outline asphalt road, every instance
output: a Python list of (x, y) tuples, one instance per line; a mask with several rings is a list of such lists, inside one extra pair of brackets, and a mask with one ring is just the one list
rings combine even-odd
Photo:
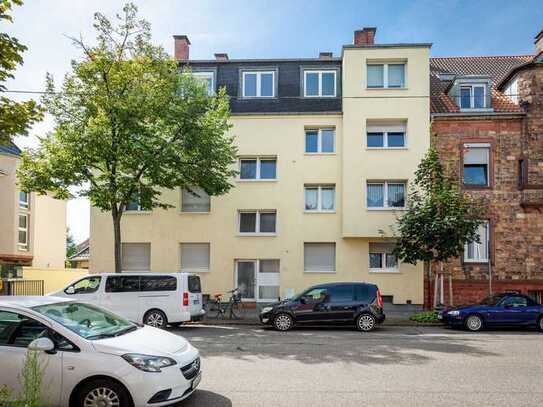
[(215, 327), (193, 325), (181, 327), (171, 331), (187, 338), (201, 351), (203, 378), (199, 388), (189, 400), (179, 403), (177, 407), (252, 407), (267, 406), (310, 407), (414, 406), (541, 406), (543, 402), (543, 334), (533, 331), (514, 330), (485, 332), (475, 334), (436, 327), (383, 327), (372, 333), (363, 334), (347, 329), (300, 329), (284, 333), (266, 329), (239, 326)]

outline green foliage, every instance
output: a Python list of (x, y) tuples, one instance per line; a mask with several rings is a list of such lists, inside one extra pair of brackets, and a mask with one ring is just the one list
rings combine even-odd
[[(23, 102), (15, 102), (4, 96), (0, 96), (0, 143), (5, 143), (14, 135), (26, 134), (32, 124), (42, 119), (42, 111), (34, 100)], [(4, 32), (0, 32), (0, 93), (7, 89), (3, 83), (8, 79), (13, 78), (13, 71), (15, 71), (18, 65), (22, 65), (23, 61), (22, 54), (27, 48), (18, 41), (18, 39), (10, 36)], [(13, 5), (22, 5), (22, 0), (0, 0), (0, 23), (8, 23), (12, 22), (12, 18), (10, 14)]]
[(417, 313), (411, 316), (410, 319), (411, 321), (427, 323), (438, 323), (442, 322), (438, 319), (438, 312), (434, 311), (426, 311), (428, 312), (423, 312)]
[(83, 54), (82, 60), (72, 61), (72, 71), (65, 77), (59, 92), (55, 92), (53, 78), (47, 77), (47, 93), (41, 100), (56, 121), (54, 132), (42, 139), (38, 149), (24, 154), (18, 174), (22, 190), (42, 192), (51, 191), (57, 198), (64, 199), (74, 196), (72, 187), (77, 187), (76, 195), (88, 197), (91, 204), (105, 211), (111, 211), (114, 225), (116, 271), (120, 272), (120, 219), (128, 203), (136, 195), (144, 209), (171, 207), (161, 199), (161, 190), (200, 185), (209, 195), (225, 194), (231, 187), (229, 179), (237, 174), (232, 165), (236, 159), (236, 151), (231, 138), (224, 136), (231, 126), (228, 97), (222, 88), (215, 97), (208, 96), (205, 85), (195, 79), (187, 72), (180, 74), (176, 61), (169, 57), (162, 48), (152, 44), (149, 24), (136, 18), (137, 8), (129, 3), (124, 7), (122, 15), (116, 15), (116, 25), (100, 13), (95, 14), (94, 26), (97, 32), (97, 45), (87, 45), (80, 39), (72, 39)]
[(0, 406), (21, 407), (40, 407), (41, 405), (43, 374), (43, 369), (40, 364), (39, 357), (40, 353), (38, 352), (28, 350), (25, 359), (22, 372), (19, 375), (19, 379), (22, 389), (20, 393), (14, 396), (11, 389), (6, 386), (0, 387)]
[(465, 241), (478, 241), (477, 228), (481, 224), (482, 206), (461, 191), (455, 183), (448, 179), (445, 175), (436, 150), (432, 148), (421, 162), (415, 174), (415, 179), (409, 194), (407, 209), (398, 222), (398, 229), (399, 235), (396, 253), (401, 260), (414, 265), (418, 261), (446, 261), (451, 258), (457, 257), (462, 253)]
[(77, 246), (73, 237), (68, 227), (67, 229), (66, 236), (66, 257), (67, 259), (76, 254), (77, 248)]

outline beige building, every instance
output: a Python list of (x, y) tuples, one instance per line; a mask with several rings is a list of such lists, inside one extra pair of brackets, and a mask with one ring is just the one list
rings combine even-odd
[(20, 266), (31, 266), (37, 268), (64, 268), (66, 251), (66, 202), (49, 197), (20, 191), (17, 186), (16, 171), (20, 161), (20, 150), (13, 143), (0, 146), (0, 270), (3, 276), (21, 276)]
[[(340, 58), (324, 51), (318, 58), (305, 59), (243, 60), (229, 59), (227, 54), (216, 54), (212, 60), (189, 60), (189, 43), (187, 36), (175, 36), (175, 51), (181, 67), (189, 66), (195, 76), (207, 82), (211, 94), (224, 85), (231, 99), (232, 130), (239, 151), (238, 178), (232, 181), (234, 187), (227, 195), (219, 197), (196, 196), (187, 191), (164, 191), (163, 198), (175, 209), (140, 211), (135, 203), (122, 219), (123, 270), (147, 270), (155, 272), (189, 271), (201, 274), (204, 292), (210, 294), (241, 287), (246, 301), (269, 302), (292, 294), (314, 284), (335, 281), (364, 281), (377, 283), (388, 301), (398, 304), (423, 304), (423, 267), (399, 263), (392, 253), (395, 222), (405, 205), (409, 182), (429, 143), (429, 44), (374, 44), (375, 28), (356, 31), (354, 44), (344, 46)], [(91, 272), (108, 272), (114, 269), (112, 224), (110, 214), (91, 208)]]

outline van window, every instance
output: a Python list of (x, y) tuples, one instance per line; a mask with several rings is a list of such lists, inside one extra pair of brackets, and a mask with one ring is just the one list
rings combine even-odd
[(359, 284), (355, 285), (354, 293), (354, 297), (355, 301), (360, 301), (368, 303), (372, 301), (376, 296), (376, 287), (372, 285), (362, 284)]
[(188, 290), (192, 293), (201, 293), (201, 289), (200, 276), (190, 275), (188, 277)]
[(140, 283), (141, 291), (173, 291), (177, 290), (177, 278), (170, 276), (140, 276)]
[(335, 285), (328, 288), (329, 298), (329, 302), (335, 303), (338, 302), (340, 303), (351, 302), (353, 301), (353, 285)]
[[(97, 291), (100, 285), (101, 277), (89, 277), (81, 280), (70, 286), (74, 288), (74, 294), (86, 294), (93, 293)], [(65, 291), (66, 292), (67, 288)]]
[(140, 276), (111, 276), (107, 278), (106, 283), (105, 292), (136, 292), (140, 291)]

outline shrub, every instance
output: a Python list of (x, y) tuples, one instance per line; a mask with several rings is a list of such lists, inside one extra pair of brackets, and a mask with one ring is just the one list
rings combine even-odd
[(410, 320), (417, 322), (434, 323), (439, 323), (438, 316), (438, 312), (436, 311), (427, 311), (425, 312), (416, 313), (410, 317)]

